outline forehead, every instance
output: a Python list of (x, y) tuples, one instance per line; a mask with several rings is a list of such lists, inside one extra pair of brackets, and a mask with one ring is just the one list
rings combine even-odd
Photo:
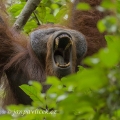
[(44, 33), (45, 34), (49, 34), (53, 33), (57, 31), (63, 30), (66, 31), (64, 30), (68, 31), (70, 29), (65, 29), (57, 27), (53, 27), (55, 28), (46, 28), (38, 29), (30, 33), (32, 34), (36, 33), (34, 34), (40, 34)]
[(54, 28), (44, 28), (38, 29), (32, 32), (31, 31), (30, 38), (39, 36), (40, 37), (45, 37), (49, 35), (54, 33), (55, 32), (62, 31), (67, 32), (71, 33), (70, 34), (83, 36), (83, 34), (75, 30), (66, 28), (56, 27), (52, 27)]

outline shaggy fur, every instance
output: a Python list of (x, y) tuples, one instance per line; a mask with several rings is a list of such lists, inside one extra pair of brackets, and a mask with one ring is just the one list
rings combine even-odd
[[(52, 48), (51, 47), (50, 48), (51, 44), (49, 41), (47, 44), (47, 51), (45, 59), (40, 61), (38, 58), (31, 47), (29, 39), (23, 35), (17, 33), (10, 27), (8, 25), (6, 21), (8, 21), (6, 17), (1, 18), (3, 19), (0, 18), (0, 73), (1, 83), (4, 83), (5, 89), (6, 94), (5, 95), (4, 105), (13, 104), (11, 103), (18, 104), (20, 103), (25, 104), (29, 104), (31, 103), (31, 99), (25, 95), (19, 87), (22, 83), (27, 84), (29, 80), (36, 80), (43, 84), (45, 80), (47, 75), (54, 75), (58, 76), (54, 72), (52, 68), (51, 54), (50, 52)], [(87, 40), (88, 46), (88, 50), (86, 54), (86, 56), (90, 55), (98, 51), (100, 48), (105, 46), (106, 44), (104, 37), (104, 34), (99, 33), (99, 32), (96, 26), (98, 20), (104, 17), (104, 14), (96, 10), (95, 7), (100, 4), (101, 0), (76, 0), (73, 6), (72, 12), (72, 16), (70, 24), (70, 30), (66, 27), (62, 26), (49, 25), (45, 25), (38, 28), (39, 29), (57, 28), (64, 30), (68, 31), (67, 30), (71, 31), (72, 28), (73, 29), (77, 30), (84, 34)], [(81, 1), (89, 3), (92, 7), (93, 9), (89, 11), (80, 11), (76, 10), (76, 4)], [(72, 55), (72, 59), (73, 63), (72, 64), (73, 68), (71, 73), (75, 72), (75, 67), (73, 66), (77, 66), (80, 61), (77, 60), (76, 53), (76, 46), (73, 42), (73, 48), (72, 50), (74, 54)], [(50, 86), (43, 86), (44, 93), (49, 87)], [(41, 61), (44, 61), (44, 63), (42, 62)]]
[[(74, 2), (71, 18), (72, 16), (71, 21), (71, 25), (70, 23), (71, 28), (79, 31), (85, 35), (87, 40), (88, 46), (88, 51), (86, 55), (87, 56), (89, 56), (97, 52), (101, 47), (105, 47), (106, 46), (106, 42), (104, 36), (104, 32), (103, 34), (99, 32), (97, 28), (97, 24), (98, 20), (102, 19), (105, 15), (106, 17), (106, 13), (101, 12), (96, 9), (97, 6), (99, 6), (102, 0), (75, 0), (75, 4)], [(76, 5), (80, 2), (85, 2), (89, 4), (90, 4), (90, 5), (92, 9), (88, 11), (84, 11), (76, 10)]]

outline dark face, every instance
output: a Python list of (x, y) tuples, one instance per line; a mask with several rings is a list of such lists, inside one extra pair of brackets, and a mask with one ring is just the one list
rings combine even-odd
[(32, 32), (30, 37), (31, 39), (31, 45), (34, 52), (43, 65), (43, 66), (46, 70), (47, 75), (54, 75), (60, 78), (72, 73), (75, 72), (77, 65), (78, 60), (79, 62), (86, 52), (87, 48), (86, 41), (83, 35), (79, 32), (74, 30), (63, 28), (58, 27), (54, 27), (52, 28), (43, 28)]

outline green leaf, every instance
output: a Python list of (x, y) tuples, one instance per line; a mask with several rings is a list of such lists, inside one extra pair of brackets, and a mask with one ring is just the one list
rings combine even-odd
[(82, 2), (78, 4), (77, 4), (76, 8), (80, 10), (82, 10), (86, 11), (91, 9), (90, 5), (86, 3)]
[(26, 2), (26, 0), (19, 0), (22, 2)]
[(104, 21), (103, 20), (99, 20), (97, 24), (97, 26), (100, 32), (102, 33), (106, 31), (106, 26), (105, 28)]
[(34, 30), (37, 26), (37, 24), (35, 20), (29, 20), (24, 27), (24, 31), (27, 33), (28, 33), (32, 31), (33, 31), (33, 28)]
[[(108, 82), (106, 77), (104, 71), (101, 71), (101, 69), (95, 68), (93, 69), (86, 69), (80, 73), (79, 71), (79, 74), (77, 76), (77, 78), (76, 78), (78, 82), (77, 84), (79, 85), (78, 89), (81, 90), (83, 89), (84, 90), (89, 88), (93, 90), (97, 90), (106, 84), (108, 83), (106, 82)], [(101, 77), (102, 75), (102, 79)]]
[(42, 90), (42, 85), (37, 81), (29, 81), (29, 85), (31, 85), (36, 88), (38, 92), (41, 92)]
[(46, 82), (47, 84), (51, 84), (55, 86), (59, 85), (61, 83), (59, 79), (56, 77), (52, 77), (54, 76), (50, 77), (47, 77), (47, 81)]
[(16, 17), (17, 16), (19, 15), (23, 8), (26, 3), (27, 2), (23, 2), (19, 4), (15, 4), (11, 6), (8, 10), (8, 12), (9, 12)]
[(12, 120), (12, 116), (8, 115), (1, 115), (0, 118), (0, 120)]
[(41, 3), (46, 4), (48, 1), (49, 0), (42, 0)]
[(60, 23), (63, 19), (63, 17), (67, 14), (68, 10), (66, 6), (63, 6), (60, 10), (56, 15), (55, 17), (56, 21), (56, 23)]
[(56, 9), (59, 8), (58, 4), (52, 4), (51, 7), (54, 11)]
[[(31, 99), (34, 101), (40, 101), (43, 102), (43, 99), (40, 98), (40, 91), (39, 90), (37, 90), (37, 88), (35, 88), (34, 86), (29, 86), (29, 85), (26, 85), (24, 84), (19, 87), (29, 96), (30, 96)], [(42, 100), (42, 101), (41, 100)]]
[(55, 17), (51, 14), (46, 14), (46, 15), (43, 22), (46, 23), (54, 23), (55, 21)]
[(99, 54), (100, 58), (101, 61), (104, 66), (112, 68), (110, 67), (112, 67), (116, 65), (117, 65), (118, 61), (119, 61), (119, 57), (117, 52), (116, 51), (116, 50), (106, 48), (102, 50), (101, 50)]
[(117, 22), (117, 19), (113, 16), (108, 16), (103, 19), (99, 21), (97, 25), (99, 30), (101, 31), (99, 32), (104, 32), (105, 30), (109, 32), (116, 32), (117, 30), (117, 24), (116, 26)]
[(46, 15), (46, 6), (45, 8), (44, 4), (41, 3), (37, 8), (36, 11), (38, 17), (42, 23), (44, 23), (44, 19)]
[(113, 9), (117, 6), (115, 4), (116, 2), (111, 1), (113, 0), (103, 0), (101, 4), (102, 7), (108, 9)]
[(120, 39), (119, 41), (120, 36), (118, 35), (107, 35), (105, 36), (107, 43), (107, 44), (110, 50), (111, 49), (116, 50), (116, 53), (117, 51), (119, 55), (120, 53)]

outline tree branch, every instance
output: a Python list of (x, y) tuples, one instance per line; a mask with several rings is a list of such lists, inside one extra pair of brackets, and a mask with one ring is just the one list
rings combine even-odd
[(28, 20), (33, 11), (34, 11), (41, 1), (42, 0), (28, 0), (26, 4), (20, 14), (18, 18), (15, 22), (13, 26), (14, 29), (18, 31), (20, 31), (26, 23)]
[(37, 22), (37, 25), (41, 25), (41, 24), (34, 10), (33, 12), (34, 16)]

